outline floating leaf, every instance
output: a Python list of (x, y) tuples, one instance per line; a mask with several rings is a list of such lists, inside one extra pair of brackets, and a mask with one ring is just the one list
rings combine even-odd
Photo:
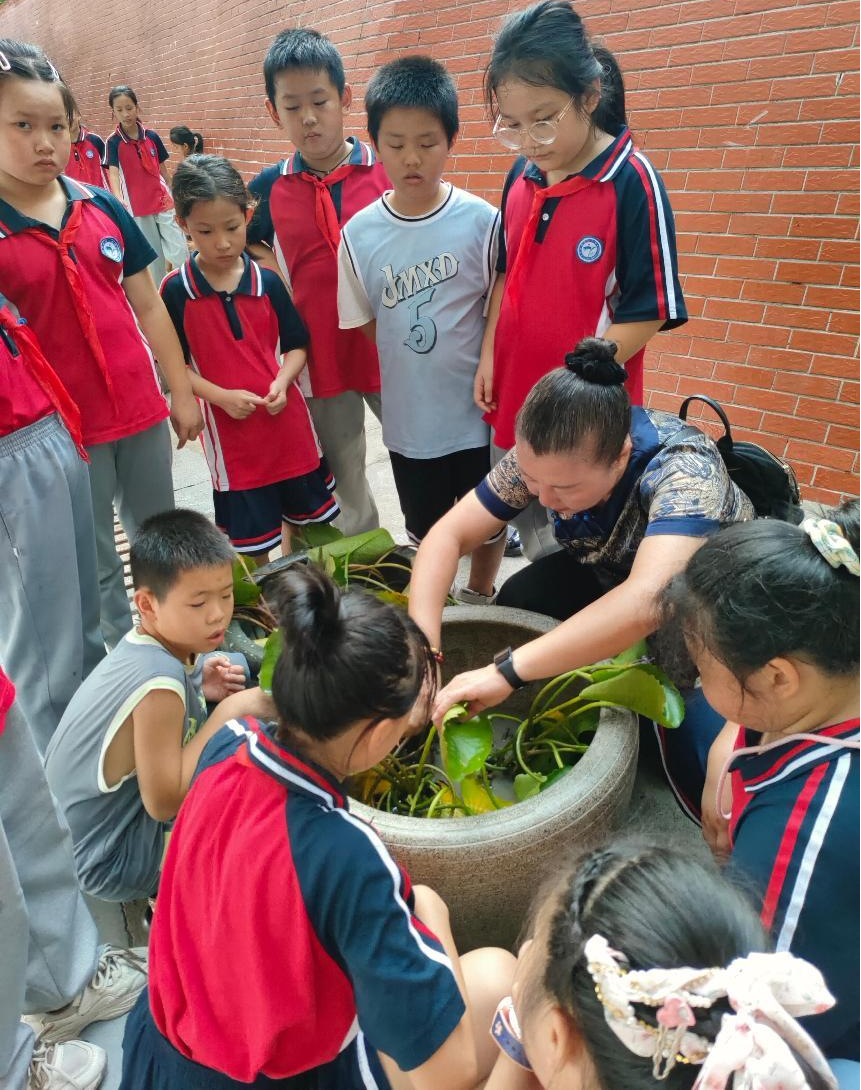
[(581, 691), (580, 696), (584, 701), (601, 701), (624, 707), (668, 727), (677, 726), (680, 719), (676, 722), (676, 707), (672, 700), (668, 701), (664, 685), (650, 670), (642, 666), (635, 666), (616, 676), (587, 686)]
[(329, 523), (312, 523), (303, 526), (298, 536), (307, 548), (313, 548), (326, 545), (344, 539), (343, 533)]
[(621, 652), (611, 660), (613, 664), (620, 665), (628, 665), (636, 663), (648, 657), (649, 653), (648, 644), (644, 638), (630, 648)]
[(326, 543), (311, 550), (311, 557), (317, 563), (321, 563), (330, 557), (334, 559), (347, 558), (353, 563), (367, 565), (375, 564), (387, 553), (396, 547), (394, 540), (387, 530), (381, 528), (361, 534), (345, 537)]
[(275, 629), (268, 638), (265, 645), (263, 657), (259, 673), (259, 685), (267, 694), (272, 692), (272, 681), (274, 669), (282, 650), (283, 642), (280, 629)]
[(251, 558), (242, 557), (236, 559), (233, 563), (233, 583), (234, 605), (238, 607), (242, 607), (255, 604), (260, 600), (262, 592), (258, 586), (248, 577), (259, 565)]
[(442, 729), (442, 749), (446, 772), (452, 781), (458, 782), (482, 769), (493, 747), (493, 737), (492, 724), (488, 716), (483, 716), (460, 722), (450, 719), (444, 722)]
[(522, 773), (515, 776), (513, 783), (513, 788), (518, 801), (523, 801), (538, 794), (541, 789), (545, 776), (537, 777)]
[(565, 767), (563, 768), (558, 768), (547, 776), (539, 788), (539, 792), (543, 793), (547, 789), (557, 782), (564, 776), (571, 771), (571, 767)]

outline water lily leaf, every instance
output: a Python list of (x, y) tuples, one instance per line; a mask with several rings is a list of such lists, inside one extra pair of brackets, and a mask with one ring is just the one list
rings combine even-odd
[(524, 773), (516, 775), (513, 782), (513, 788), (518, 801), (523, 801), (538, 794), (542, 787), (542, 783), (546, 778), (542, 776), (538, 778), (527, 774)]
[(347, 537), (343, 537), (321, 545), (312, 550), (312, 559), (317, 563), (321, 563), (327, 558), (339, 559), (348, 558), (350, 562), (365, 565), (374, 564), (395, 547), (394, 539), (387, 530), (382, 528)]
[(462, 802), (455, 794), (450, 786), (445, 786), (439, 794), (438, 800), (431, 816), (435, 818), (449, 817), (458, 818), (465, 816), (462, 809)]
[(241, 607), (255, 604), (260, 600), (262, 593), (260, 588), (250, 580), (249, 576), (258, 566), (254, 559), (244, 557), (233, 562), (233, 582), (234, 606)]
[(493, 748), (493, 736), (492, 725), (489, 717), (483, 716), (461, 722), (452, 720), (445, 722), (442, 728), (442, 752), (446, 771), (451, 780), (458, 782), (482, 769)]
[(441, 728), (445, 728), (449, 723), (465, 721), (469, 716), (467, 703), (459, 702), (452, 705), (444, 715), (441, 722)]
[(621, 652), (612, 659), (612, 663), (618, 665), (627, 665), (635, 663), (647, 657), (649, 653), (647, 642), (644, 639), (639, 641), (634, 645), (626, 650)]
[(281, 653), (283, 642), (280, 629), (275, 629), (268, 638), (265, 645), (263, 658), (259, 673), (259, 685), (266, 693), (271, 693), (274, 668)]
[(471, 815), (487, 813), (513, 805), (510, 801), (498, 799), (476, 776), (468, 776), (462, 781), (461, 788), (463, 804)]
[(663, 672), (649, 664), (643, 664), (631, 668), (613, 678), (598, 682), (584, 688), (580, 695), (583, 699), (607, 701), (629, 709), (647, 717), (666, 727), (678, 727), (684, 715), (684, 707), (678, 692)]
[(539, 791), (542, 793), (558, 781), (572, 769), (568, 767), (558, 768), (547, 776), (544, 781), (540, 786)]
[(299, 535), (306, 548), (313, 548), (329, 544), (341, 540), (345, 537), (342, 532), (330, 524), (324, 523), (312, 523), (303, 526)]

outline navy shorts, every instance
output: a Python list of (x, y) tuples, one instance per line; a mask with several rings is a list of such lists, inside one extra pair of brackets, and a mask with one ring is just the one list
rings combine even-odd
[(236, 551), (245, 554), (266, 553), (281, 543), (282, 536), (282, 521), (299, 526), (314, 523), (329, 523), (341, 513), (334, 495), (335, 481), (324, 457), (318, 468), (304, 475), (257, 488), (213, 493), (215, 522), (227, 535)]
[(471, 492), (490, 471), (490, 446), (459, 451), (436, 458), (422, 459), (408, 457), (389, 451), (395, 483), (409, 539), (418, 545), (434, 524), (438, 521), (462, 498)]
[(154, 1022), (149, 1008), (148, 989), (144, 989), (128, 1017), (124, 1034), (121, 1090), (235, 1090), (247, 1090), (250, 1086), (268, 1090), (366, 1090), (375, 1086), (380, 1090), (391, 1090), (377, 1054), (360, 1034), (333, 1062), (304, 1073), (283, 1079), (273, 1079), (260, 1075), (252, 1083), (240, 1082), (186, 1058), (161, 1034)]

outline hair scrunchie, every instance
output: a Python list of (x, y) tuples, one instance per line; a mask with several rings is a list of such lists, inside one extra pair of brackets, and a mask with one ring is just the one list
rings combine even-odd
[(836, 569), (843, 566), (854, 576), (861, 576), (861, 564), (858, 556), (838, 524), (828, 519), (811, 517), (802, 521), (801, 528), (808, 536), (816, 549), (832, 568)]

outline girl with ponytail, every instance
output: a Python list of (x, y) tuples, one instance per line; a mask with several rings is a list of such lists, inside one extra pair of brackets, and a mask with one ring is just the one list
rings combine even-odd
[(501, 702), (521, 683), (553, 676), (613, 655), (648, 637), (655, 657), (683, 691), (689, 713), (681, 729), (658, 733), (669, 778), (685, 810), (696, 820), (708, 749), (723, 723), (694, 686), (696, 673), (681, 641), (659, 633), (659, 598), (668, 578), (681, 571), (706, 537), (724, 525), (753, 518), (753, 506), (730, 480), (718, 449), (707, 435), (675, 416), (631, 405), (616, 343), (588, 337), (565, 357), (565, 367), (548, 372), (532, 389), (517, 417), (514, 446), (477, 488), (432, 528), (418, 552), (413, 573), (409, 610), (435, 647), (439, 647), (442, 609), (460, 558), (537, 500), (550, 511), (557, 550), (516, 573), (500, 589), (497, 604), (535, 610), (563, 621), (555, 630), (498, 658), (497, 663), (457, 676), (439, 693), (434, 710), (435, 721), (455, 702), (467, 701), (474, 712)]
[[(618, 344), (618, 362), (628, 369), (627, 388), (632, 404), (643, 403), (643, 359), (645, 346), (658, 331), (681, 325), (688, 319), (678, 277), (673, 215), (662, 180), (634, 142), (626, 121), (624, 79), (612, 53), (591, 40), (580, 16), (568, 0), (543, 0), (509, 17), (496, 40), (484, 80), (497, 140), (518, 156), (507, 177), (502, 196), (502, 235), (495, 282), (474, 390), (476, 403), (485, 411), (499, 456), (513, 445), (515, 418), (534, 382), (562, 362), (571, 345), (592, 334)], [(526, 553), (533, 560), (553, 547), (546, 511), (535, 505), (517, 520)]]
[(371, 827), (349, 813), (346, 779), (377, 764), (412, 730), (425, 726), (438, 668), (425, 636), (403, 612), (362, 591), (342, 592), (319, 568), (295, 568), (282, 577), (275, 604), (284, 641), (272, 681), (272, 722), (236, 719), (212, 737), (198, 764), (196, 778), (175, 825), (161, 879), (151, 935), (149, 988), (128, 1019), (124, 1044), (123, 1090), (225, 1089), (253, 1086), (275, 1090), (470, 1090), (486, 1078), (496, 1057), (488, 1031), (495, 1007), (511, 985), (515, 959), (502, 950), (480, 950), (458, 957), (445, 904), (430, 888), (412, 886)]

